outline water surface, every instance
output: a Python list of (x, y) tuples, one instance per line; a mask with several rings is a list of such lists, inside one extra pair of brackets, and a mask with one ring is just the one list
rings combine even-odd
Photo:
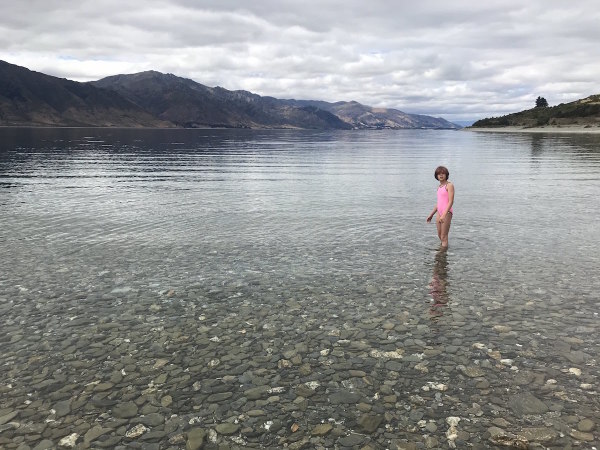
[[(595, 218), (600, 181), (600, 138), (594, 135), (504, 134), (420, 130), (351, 132), (192, 130), (2, 129), (0, 135), (0, 340), (2, 348), (0, 419), (11, 416), (1, 430), (7, 448), (59, 440), (74, 432), (80, 444), (95, 425), (109, 431), (86, 440), (106, 446), (130, 445), (180, 448), (194, 428), (211, 431), (212, 442), (249, 447), (307, 446), (312, 448), (355, 447), (394, 448), (405, 442), (432, 447), (493, 446), (495, 427), (552, 448), (598, 444), (598, 437), (584, 425), (600, 421), (597, 384), (599, 229)], [(435, 201), (434, 168), (446, 164), (457, 191), (448, 253), (440, 253), (434, 225), (424, 222)], [(133, 417), (119, 417), (118, 407), (131, 401), (138, 407)], [(448, 440), (449, 417), (459, 417), (457, 438)], [(148, 429), (138, 437), (124, 436), (140, 422)]]

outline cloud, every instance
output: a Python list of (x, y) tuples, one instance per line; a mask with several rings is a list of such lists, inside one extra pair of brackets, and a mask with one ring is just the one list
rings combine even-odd
[(53, 0), (31, 0), (4, 5), (0, 23), (0, 59), (46, 73), (84, 82), (119, 73), (132, 73), (151, 69), (186, 77), (207, 85), (246, 90), (282, 98), (317, 99), (330, 101), (353, 100), (374, 106), (396, 108), (408, 112), (433, 115), (458, 120), (494, 116), (532, 107), (538, 94), (546, 97), (552, 105), (598, 93), (600, 26), (600, 15), (593, 0), (566, 3), (554, 0), (522, 2), (514, 0), (492, 0), (485, 2), (427, 0), (409, 3), (384, 0), (365, 1), (263, 0), (259, 2), (176, 0), (86, 0), (76, 3)]

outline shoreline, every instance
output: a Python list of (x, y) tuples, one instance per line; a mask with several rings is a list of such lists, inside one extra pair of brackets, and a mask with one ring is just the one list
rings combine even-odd
[(600, 126), (578, 125), (563, 125), (559, 126), (547, 125), (549, 126), (531, 127), (519, 126), (493, 127), (465, 127), (460, 130), (462, 131), (479, 132), (513, 133), (561, 133), (584, 134), (600, 134)]

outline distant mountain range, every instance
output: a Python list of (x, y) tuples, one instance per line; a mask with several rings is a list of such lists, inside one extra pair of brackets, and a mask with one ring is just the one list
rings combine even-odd
[(424, 115), (409, 114), (394, 109), (374, 108), (354, 102), (329, 103), (324, 101), (288, 100), (260, 96), (246, 91), (230, 91), (221, 87), (208, 87), (189, 79), (153, 71), (127, 75), (115, 75), (94, 82), (80, 83), (31, 71), (26, 68), (0, 61), (0, 126), (86, 126), (119, 127), (194, 127), (322, 129), (400, 129), (415, 128), (438, 129), (458, 129), (462, 127), (443, 119)]
[(470, 128), (519, 127), (566, 126), (576, 125), (588, 128), (600, 126), (600, 95), (592, 95), (586, 98), (567, 103), (562, 103), (556, 106), (538, 107), (527, 110), (498, 117), (487, 118), (479, 120), (472, 124)]

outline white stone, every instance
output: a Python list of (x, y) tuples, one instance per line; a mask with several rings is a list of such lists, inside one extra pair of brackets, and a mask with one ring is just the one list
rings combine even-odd
[(461, 419), (462, 418), (451, 416), (446, 418), (446, 422), (447, 422), (449, 426), (457, 426)]
[(446, 435), (448, 442), (449, 448), (456, 448), (455, 440), (457, 439), (458, 433), (457, 426), (461, 419), (458, 417), (446, 417), (446, 421), (450, 428), (446, 431)]
[(316, 390), (320, 385), (321, 384), (317, 381), (311, 381), (305, 383), (305, 386), (312, 390)]
[(430, 389), (432, 389), (440, 391), (445, 391), (449, 388), (446, 384), (440, 383), (431, 382), (427, 382), (427, 385), (422, 387), (422, 389), (427, 391)]
[(145, 433), (149, 429), (142, 424), (138, 424), (126, 432), (125, 436), (128, 438), (133, 439), (138, 437)]
[(402, 356), (404, 351), (402, 349), (398, 349), (395, 351), (388, 351), (384, 352), (377, 350), (373, 349), (375, 350), (371, 350), (370, 355), (371, 357), (380, 358), (398, 359), (402, 359), (404, 357)]
[(63, 438), (59, 441), (59, 446), (63, 447), (67, 447), (71, 448), (75, 447), (77, 439), (79, 438), (79, 434), (77, 433), (73, 433)]
[(427, 363), (425, 361), (424, 363), (420, 363), (416, 365), (415, 364), (415, 369), (420, 371), (424, 373), (428, 373), (429, 371), (427, 367)]
[(582, 372), (580, 369), (576, 368), (569, 368), (569, 373), (570, 373), (576, 376), (580, 376)]

